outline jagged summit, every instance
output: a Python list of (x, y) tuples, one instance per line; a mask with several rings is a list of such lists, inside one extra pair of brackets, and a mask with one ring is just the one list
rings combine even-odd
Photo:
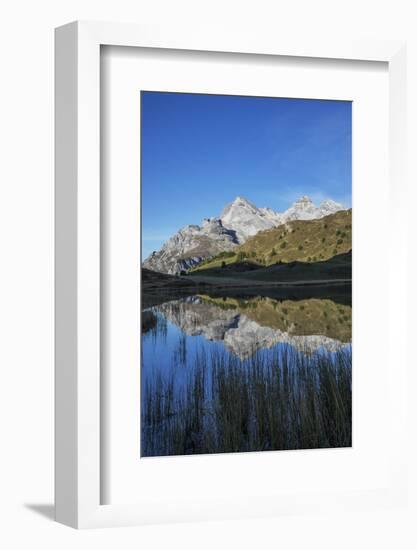
[(240, 209), (248, 210), (254, 212), (258, 211), (258, 208), (252, 202), (247, 199), (243, 197), (237, 196), (234, 200), (226, 205), (223, 209), (220, 215), (220, 219), (223, 220), (229, 216), (231, 212), (237, 211)]
[(297, 200), (289, 209), (282, 213), (276, 212), (270, 208), (264, 207), (260, 208), (244, 197), (238, 196), (230, 203), (225, 206), (219, 217), (204, 218), (200, 225), (188, 225), (182, 228), (165, 243), (159, 251), (155, 251), (144, 261), (143, 266), (151, 270), (174, 274), (197, 265), (203, 260), (224, 251), (228, 251), (241, 244), (260, 231), (271, 229), (292, 220), (308, 220), (320, 218), (344, 209), (342, 205), (330, 199), (324, 201), (317, 207), (308, 196), (304, 195)]
[(240, 243), (244, 242), (247, 238), (254, 235), (259, 231), (274, 227), (280, 220), (274, 219), (275, 213), (272, 212), (268, 217), (264, 211), (245, 198), (238, 196), (235, 200), (224, 208), (220, 216), (223, 226), (235, 231)]
[(234, 199), (233, 203), (235, 204), (240, 203), (247, 204), (253, 206), (255, 206), (249, 200), (243, 197), (239, 196), (238, 196)]
[(339, 203), (336, 202), (331, 199), (327, 199), (323, 201), (322, 201), (320, 205), (321, 208), (338, 209), (343, 209), (343, 206)]
[(318, 206), (314, 204), (310, 197), (306, 196), (302, 196), (286, 211), (282, 215), (283, 221), (302, 220), (317, 219), (344, 209), (343, 205), (329, 199), (324, 201)]
[(312, 202), (311, 198), (309, 196), (305, 195), (303, 196), (302, 196), (294, 203), (297, 204), (311, 204)]

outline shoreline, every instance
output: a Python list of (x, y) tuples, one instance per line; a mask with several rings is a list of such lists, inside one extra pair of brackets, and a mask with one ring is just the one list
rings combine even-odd
[(227, 284), (223, 283), (213, 284), (203, 282), (188, 286), (174, 286), (164, 285), (159, 287), (142, 285), (141, 295), (142, 299), (142, 310), (165, 302), (188, 297), (193, 295), (204, 294), (214, 297), (228, 297), (245, 296), (249, 297), (262, 296), (285, 300), (286, 299), (297, 300), (310, 299), (330, 299), (338, 303), (351, 304), (351, 279), (328, 280), (271, 282), (262, 282), (242, 281), (236, 284)]

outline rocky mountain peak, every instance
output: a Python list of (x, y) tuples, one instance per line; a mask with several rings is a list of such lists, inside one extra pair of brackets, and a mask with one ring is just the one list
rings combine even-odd
[(344, 209), (343, 205), (329, 199), (322, 202), (320, 206), (316, 206), (308, 196), (302, 196), (286, 211), (282, 215), (283, 221), (318, 219)]
[(255, 208), (256, 208), (255, 205), (245, 198), (240, 196), (237, 196), (232, 203), (233, 205), (248, 206)]
[(242, 197), (237, 196), (231, 203), (227, 204), (220, 214), (220, 218), (222, 221), (227, 220), (233, 216), (238, 212), (247, 210), (253, 212), (257, 212), (259, 209), (252, 203), (248, 200)]
[(306, 195), (302, 196), (294, 203), (297, 205), (306, 205), (313, 204), (313, 203), (310, 197)]
[(226, 206), (221, 213), (220, 218), (224, 227), (234, 230), (238, 238), (239, 243), (243, 243), (248, 237), (255, 235), (259, 231), (268, 229), (274, 227), (277, 223), (272, 218), (271, 214), (265, 212), (245, 198), (237, 196), (234, 201)]
[(343, 205), (334, 201), (330, 199), (329, 199), (322, 201), (320, 205), (320, 208), (326, 208), (333, 211), (337, 211), (343, 209), (344, 209)]

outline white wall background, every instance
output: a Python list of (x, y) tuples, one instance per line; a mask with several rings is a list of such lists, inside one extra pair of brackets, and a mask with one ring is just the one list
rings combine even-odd
[[(0, 383), (0, 545), (4, 548), (98, 548), (181, 548), (265, 548), (279, 546), (288, 550), (302, 548), (347, 548), (409, 549), (417, 547), (415, 523), (416, 509), (379, 512), (365, 515), (289, 517), (255, 521), (150, 527), (78, 532), (52, 522), (53, 480), (53, 28), (75, 19), (109, 20), (146, 23), (205, 24), (227, 23), (259, 32), (266, 24), (282, 34), (303, 35), (314, 33), (409, 39), (409, 171), (411, 184), (404, 214), (410, 216), (410, 231), (414, 230), (413, 206), (416, 202), (417, 172), (414, 164), (417, 148), (416, 132), (417, 112), (414, 101), (417, 96), (417, 19), (412, 0), (314, 0), (273, 1), (215, 0), (201, 2), (190, 0), (10, 0), (2, 4), (0, 24), (1, 57), (0, 72), (0, 182), (2, 194), (0, 204), (0, 363), (2, 376)], [(410, 425), (410, 450), (415, 454), (416, 422)], [(416, 501), (416, 475), (411, 471), (411, 505)], [(410, 398), (417, 378), (411, 367), (410, 372)], [(410, 348), (414, 338), (410, 306)], [(410, 399), (410, 412), (416, 420), (414, 400)], [(410, 263), (410, 281), (415, 273), (415, 262)], [(417, 305), (414, 290), (409, 302)]]

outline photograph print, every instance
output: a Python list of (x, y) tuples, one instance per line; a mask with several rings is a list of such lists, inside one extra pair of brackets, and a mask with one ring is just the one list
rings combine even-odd
[(352, 434), (352, 103), (343, 101), (141, 91), (141, 398), (140, 413), (140, 457), (351, 447)]

